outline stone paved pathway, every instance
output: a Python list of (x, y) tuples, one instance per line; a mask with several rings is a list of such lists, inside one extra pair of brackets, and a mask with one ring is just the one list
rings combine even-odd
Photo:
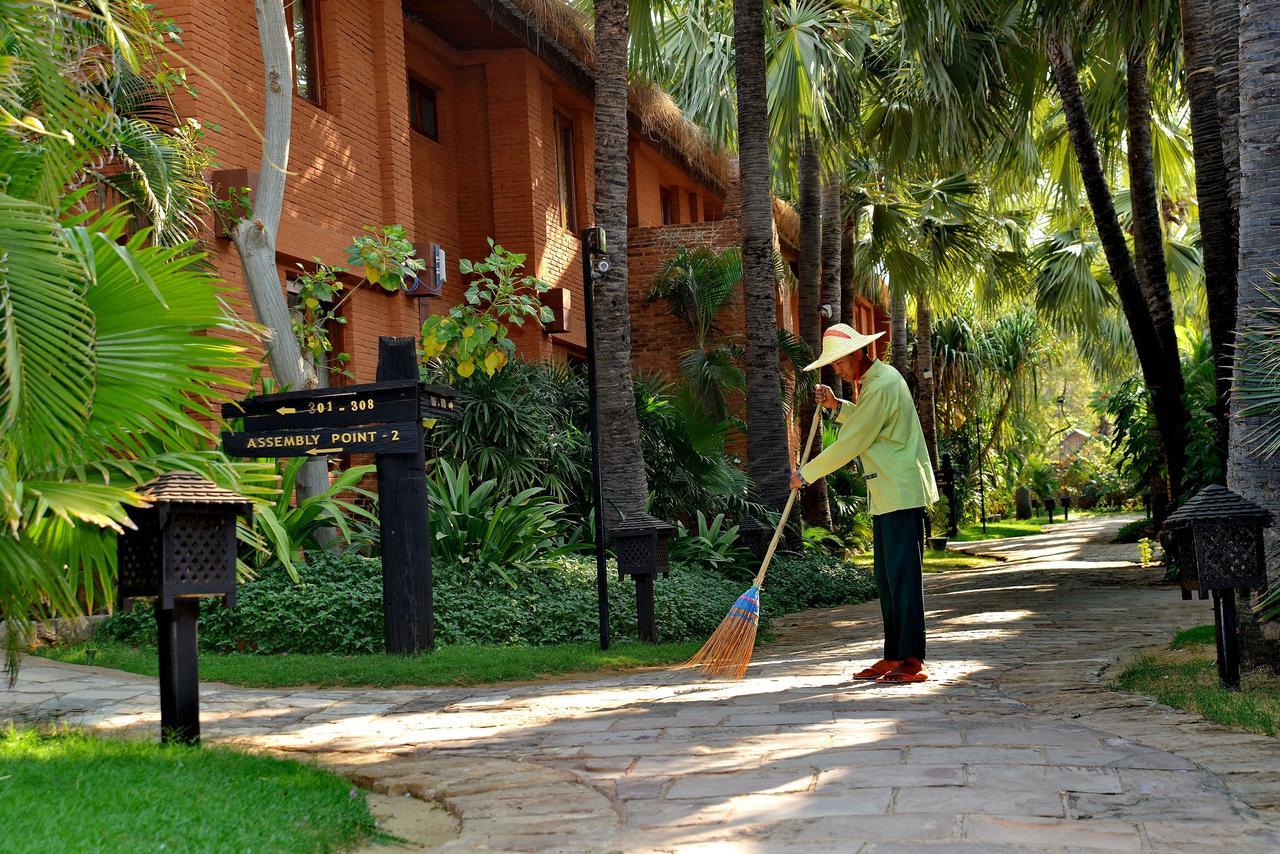
[[(458, 834), (445, 848), (473, 850), (831, 850), (871, 852), (1280, 851), (1280, 741), (1228, 731), (1145, 700), (1113, 694), (1100, 686), (1101, 671), (1138, 648), (1166, 642), (1172, 630), (1208, 621), (1208, 607), (1158, 585), (1158, 572), (1133, 565), (1137, 547), (1107, 544), (1123, 520), (1114, 517), (1055, 526), (1048, 535), (964, 547), (1007, 559), (990, 569), (933, 575), (927, 579), (932, 681), (922, 686), (888, 687), (848, 683), (853, 666), (878, 656), (876, 603), (796, 615), (781, 625), (779, 642), (763, 650), (742, 683), (707, 683), (686, 672), (657, 671), (569, 682), (483, 688), (359, 691), (247, 690), (209, 683), (201, 696), (207, 739), (307, 754), (378, 792), (439, 802), (457, 818)], [(0, 691), (0, 719), (58, 720), (154, 737), (158, 711), (153, 679), (29, 658), (14, 691)]]

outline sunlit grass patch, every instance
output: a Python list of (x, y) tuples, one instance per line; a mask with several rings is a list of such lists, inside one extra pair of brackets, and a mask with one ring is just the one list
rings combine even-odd
[(303, 763), (209, 747), (162, 746), (152, 742), (112, 740), (72, 731), (51, 732), (12, 729), (0, 732), (0, 851), (273, 851), (322, 852), (347, 849), (377, 833), (363, 794), (337, 775)]
[[(701, 646), (701, 641), (652, 644), (628, 641), (615, 643), (603, 652), (597, 644), (577, 643), (540, 646), (452, 646), (417, 655), (223, 654), (202, 652), (200, 656), (200, 679), (256, 688), (286, 687), (303, 685), (325, 687), (381, 687), (451, 685), (463, 686), (508, 681), (529, 681), (571, 673), (611, 673), (649, 666), (667, 665), (684, 662)], [(47, 648), (39, 654), (65, 662), (96, 665), (150, 676), (159, 673), (155, 648), (129, 646), (118, 642), (105, 641), (68, 647)]]
[(1112, 687), (1120, 691), (1151, 696), (1164, 705), (1195, 712), (1223, 725), (1269, 736), (1280, 735), (1280, 677), (1262, 670), (1245, 671), (1242, 675), (1242, 690), (1236, 693), (1221, 688), (1217, 672), (1214, 642), (1214, 626), (1208, 625), (1177, 632), (1168, 650), (1146, 655), (1126, 668), (1114, 681)]

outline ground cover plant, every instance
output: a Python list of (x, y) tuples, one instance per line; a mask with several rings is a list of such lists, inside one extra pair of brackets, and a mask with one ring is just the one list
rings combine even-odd
[(1210, 720), (1231, 727), (1270, 736), (1280, 735), (1280, 676), (1260, 670), (1242, 671), (1242, 691), (1235, 692), (1222, 689), (1217, 675), (1214, 626), (1206, 625), (1178, 632), (1167, 649), (1146, 654), (1127, 667), (1113, 680), (1112, 687), (1120, 691), (1151, 696), (1162, 704), (1198, 713)]
[(13, 729), (0, 733), (0, 851), (264, 851), (323, 852), (347, 849), (378, 833), (362, 794), (339, 776), (296, 761), (246, 754), (219, 747), (162, 746), (149, 742), (110, 740), (72, 731), (46, 733)]
[[(532, 562), (517, 572), (514, 588), (500, 576), (481, 577), (469, 566), (436, 565), (434, 588), (438, 654), (408, 659), (384, 656), (380, 568), (377, 561), (349, 551), (343, 554), (321, 553), (300, 568), (297, 583), (282, 566), (270, 567), (240, 588), (237, 607), (228, 610), (213, 600), (201, 606), (202, 678), (248, 685), (328, 684), (333, 685), (470, 684), (578, 671), (603, 671), (684, 661), (712, 631), (741, 591), (741, 582), (714, 570), (679, 564), (655, 585), (659, 646), (624, 643), (636, 635), (633, 582), (610, 575), (611, 633), (621, 643), (602, 655), (598, 649), (594, 560), (567, 554)], [(875, 596), (869, 567), (822, 555), (781, 555), (773, 567), (764, 604), (762, 633), (767, 634), (771, 618), (783, 613), (864, 601)], [(150, 608), (142, 607), (113, 616), (89, 645), (47, 649), (42, 653), (65, 661), (95, 664), (149, 674), (155, 673), (154, 622)]]

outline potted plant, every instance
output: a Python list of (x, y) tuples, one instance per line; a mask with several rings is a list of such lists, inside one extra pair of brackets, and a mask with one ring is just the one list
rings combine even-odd
[(937, 532), (946, 532), (949, 518), (949, 503), (946, 496), (941, 496), (929, 510), (932, 535), (927, 538), (927, 548), (932, 551), (942, 551), (946, 550), (948, 542), (947, 536), (937, 534)]

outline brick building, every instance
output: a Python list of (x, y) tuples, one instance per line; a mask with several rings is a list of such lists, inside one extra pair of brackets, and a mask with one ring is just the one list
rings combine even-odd
[[(348, 368), (360, 382), (374, 378), (378, 335), (415, 335), (425, 314), (441, 312), (461, 301), (464, 287), (457, 260), (485, 256), (488, 238), (528, 257), (525, 270), (552, 284), (551, 300), (564, 309), (564, 329), (551, 333), (527, 327), (512, 334), (525, 358), (570, 358), (581, 354), (585, 342), (578, 230), (591, 224), (593, 172), (591, 37), (576, 12), (557, 0), (290, 0), (285, 5), (295, 43), (295, 99), (285, 209), (278, 240), (279, 261), (285, 274), (314, 258), (342, 264), (350, 239), (366, 225), (403, 224), (429, 265), (437, 245), (443, 252), (446, 282), (439, 295), (421, 298), (365, 287), (342, 305), (346, 324), (334, 329), (335, 349), (352, 354)], [(640, 84), (631, 90), (630, 227), (635, 358), (638, 368), (669, 371), (692, 339), (678, 321), (642, 299), (663, 256), (679, 243), (726, 247), (739, 242), (732, 163), (657, 90)], [(160, 9), (183, 29), (185, 58), (225, 90), (225, 97), (193, 77), (203, 96), (182, 106), (208, 126), (224, 184), (258, 167), (261, 149), (256, 130), (242, 115), (261, 121), (263, 77), (253, 5), (236, 0), (161, 0)], [(214, 261), (227, 282), (244, 292), (239, 261), (229, 240), (210, 240)], [(795, 258), (794, 212), (776, 205), (782, 252)], [(795, 329), (795, 293), (780, 287), (779, 322)], [(859, 308), (869, 325), (884, 326), (884, 316), (869, 302)]]

